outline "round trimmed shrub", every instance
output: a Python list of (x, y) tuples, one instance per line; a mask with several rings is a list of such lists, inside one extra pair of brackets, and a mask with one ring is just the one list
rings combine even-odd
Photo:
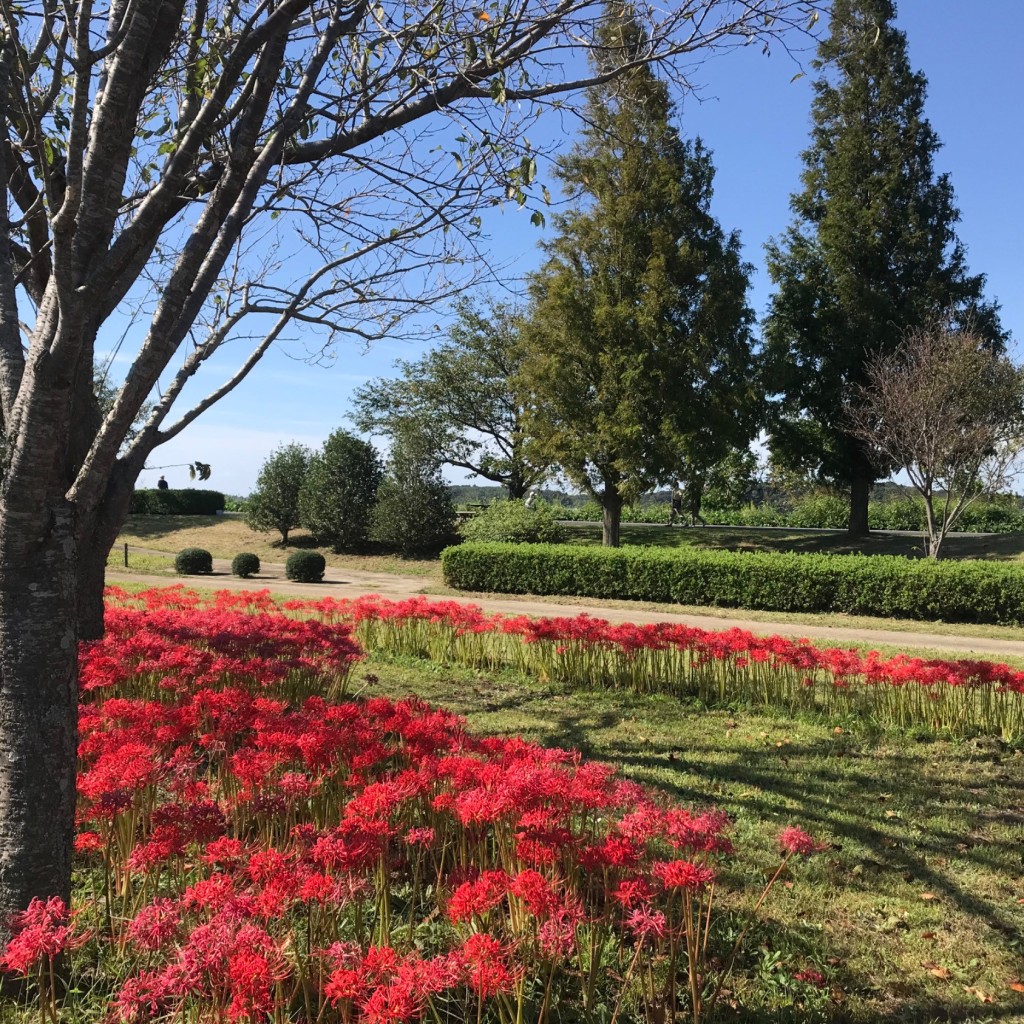
[(322, 581), (326, 566), (326, 562), (324, 556), (318, 552), (310, 551), (297, 551), (290, 555), (285, 564), (285, 570), (287, 579), (298, 582), (313, 583)]
[(248, 578), (256, 574), (260, 571), (260, 558), (254, 553), (243, 552), (236, 555), (233, 559), (231, 565), (231, 570), (234, 575), (243, 578)]
[(185, 548), (177, 554), (174, 561), (174, 568), (177, 573), (185, 575), (199, 575), (213, 573), (213, 560), (212, 555), (209, 551), (199, 548)]

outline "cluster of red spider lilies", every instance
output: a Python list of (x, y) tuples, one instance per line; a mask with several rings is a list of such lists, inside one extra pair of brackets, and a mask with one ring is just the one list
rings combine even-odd
[[(363, 656), (354, 632), (398, 628), (400, 607), (425, 628), (473, 635), (466, 622), (446, 619), (442, 605), (427, 619), (424, 605), (303, 605), (304, 618), (286, 614), (261, 594), (205, 602), (179, 589), (133, 597), (114, 592), (104, 640), (82, 646), (78, 858), (74, 914), (58, 899), (39, 898), (19, 919), (0, 966), (29, 980), (44, 1018), (58, 1019), (60, 1000), (101, 989), (116, 1020), (413, 1022), (438, 1021), (664, 1020), (680, 1013), (699, 1021), (717, 1001), (744, 938), (735, 916), (745, 897), (732, 891), (730, 914), (720, 914), (721, 873), (735, 858), (726, 816), (713, 809), (682, 808), (620, 776), (615, 768), (517, 739), (472, 736), (460, 718), (415, 700), (353, 699), (347, 693), (353, 665)], [(818, 848), (808, 834), (792, 826), (779, 835), (780, 858), (760, 900), (793, 857)], [(799, 976), (812, 987), (824, 981), (811, 964)]]

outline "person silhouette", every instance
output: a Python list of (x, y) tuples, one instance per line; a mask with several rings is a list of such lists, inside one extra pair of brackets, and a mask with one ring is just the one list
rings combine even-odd
[(157, 483), (157, 489), (169, 489), (169, 485), (164, 476), (161, 474)]

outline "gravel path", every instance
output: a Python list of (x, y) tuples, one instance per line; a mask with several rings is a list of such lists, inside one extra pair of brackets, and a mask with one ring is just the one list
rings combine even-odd
[[(978, 655), (988, 658), (1010, 655), (1024, 658), (1024, 629), (1021, 641), (937, 633), (765, 621), (703, 614), (676, 614), (619, 604), (601, 606), (551, 602), (535, 597), (514, 598), (509, 596), (433, 597), (437, 600), (453, 600), (480, 606), (488, 612), (537, 616), (571, 616), (584, 613), (614, 622), (675, 622), (715, 631), (738, 628), (762, 635), (779, 635), (829, 641), (836, 646), (865, 643)], [(328, 567), (322, 584), (299, 584), (285, 579), (283, 563), (262, 563), (260, 576), (245, 580), (230, 575), (230, 559), (215, 559), (213, 576), (171, 578), (161, 575), (107, 570), (108, 583), (144, 583), (164, 587), (177, 583), (217, 589), (246, 590), (270, 589), (276, 593), (307, 597), (351, 598), (374, 593), (395, 600), (423, 594), (429, 583), (422, 577)], [(132, 546), (132, 552), (167, 556), (167, 552)]]

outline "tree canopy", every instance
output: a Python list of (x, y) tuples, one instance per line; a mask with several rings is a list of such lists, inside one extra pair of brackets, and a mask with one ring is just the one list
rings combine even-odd
[(768, 270), (776, 288), (764, 327), (766, 388), (777, 399), (772, 434), (772, 454), (794, 467), (810, 468), (830, 482), (852, 489), (851, 532), (867, 532), (867, 498), (872, 482), (891, 468), (849, 432), (844, 410), (865, 380), (865, 368), (870, 358), (896, 349), (907, 331), (931, 323), (944, 311), (972, 324), (996, 348), (1005, 340), (995, 306), (983, 298), (984, 276), (970, 274), (955, 228), (959, 218), (950, 177), (934, 169), (940, 141), (925, 115), (926, 78), (910, 68), (905, 35), (894, 26), (893, 0), (834, 0), (827, 37), (819, 43), (810, 146), (803, 155), (802, 189), (791, 198), (795, 221), (782, 238), (768, 245)]
[(868, 360), (864, 380), (847, 409), (848, 429), (873, 452), (904, 472), (924, 500), (928, 555), (938, 559), (946, 535), (975, 500), (1005, 491), (1020, 472), (1019, 458), (1024, 449), (1024, 371), (1005, 356), (994, 354), (987, 337), (942, 321), (909, 332), (897, 349)]
[(513, 386), (520, 367), (519, 346), (520, 319), (513, 309), (501, 303), (476, 304), (467, 299), (456, 303), (456, 318), (448, 331), (448, 340), (417, 361), (398, 361), (399, 377), (372, 381), (355, 392), (355, 421), (361, 431), (387, 436), (404, 453), (419, 452), (418, 461), (453, 466), (507, 487), (510, 498), (519, 498), (545, 475), (546, 466), (532, 461), (523, 427), (523, 408)]
[(254, 531), (280, 531), (282, 545), (287, 545), (290, 531), (300, 525), (299, 497), (312, 454), (306, 446), (293, 443), (280, 446), (271, 453), (262, 466), (257, 478), (255, 487), (248, 500), (245, 514), (247, 523)]
[[(619, 77), (590, 88), (582, 141), (558, 165), (558, 175), (574, 201), (571, 210), (555, 217), (556, 237), (544, 245), (548, 259), (531, 280), (532, 309), (525, 334), (521, 379), (530, 431), (540, 452), (604, 506), (604, 543), (617, 546), (621, 505), (678, 473), (689, 457), (750, 439), (748, 411), (754, 403), (751, 368), (751, 312), (746, 303), (749, 268), (741, 259), (738, 235), (725, 233), (710, 213), (714, 171), (709, 151), (698, 141), (683, 140), (672, 122), (673, 111), (666, 85), (646, 67), (633, 67)], [(615, 66), (630, 65), (646, 45), (645, 33), (625, 11), (611, 12), (600, 31), (604, 44), (594, 68), (598, 78)]]

